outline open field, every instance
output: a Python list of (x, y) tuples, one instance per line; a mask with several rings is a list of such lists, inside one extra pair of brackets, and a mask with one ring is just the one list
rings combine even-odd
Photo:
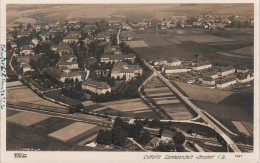
[(7, 103), (9, 102), (13, 103), (17, 103), (22, 102), (35, 104), (42, 104), (46, 106), (58, 108), (63, 108), (63, 106), (61, 106), (52, 102), (45, 100), (41, 98), (37, 95), (31, 90), (25, 86), (20, 83), (22, 82), (18, 82), (10, 84), (9, 85), (13, 86), (9, 88), (7, 86)]
[(126, 41), (126, 44), (130, 46), (132, 48), (144, 47), (148, 47), (149, 45), (144, 41)]
[(49, 118), (51, 116), (40, 114), (29, 112), (22, 112), (17, 114), (16, 114), (7, 118), (7, 121), (11, 122), (24, 126), (29, 126), (36, 123)]
[(84, 102), (83, 104), (86, 110), (94, 112), (98, 112), (100, 113), (113, 115), (117, 116), (128, 117), (136, 118), (134, 117), (145, 118), (159, 118), (159, 116), (154, 112), (146, 105), (140, 100), (142, 99), (128, 99), (126, 100), (121, 100), (109, 102), (101, 103), (88, 102)]
[(223, 100), (227, 97), (232, 94), (232, 92), (219, 90), (217, 89), (211, 89), (200, 86), (184, 83), (175, 81), (175, 82), (185, 93), (189, 97), (193, 99), (205, 102), (217, 103)]
[(12, 110), (8, 109), (8, 108), (7, 106), (6, 113), (6, 118), (7, 118), (16, 114), (21, 113), (18, 111)]
[(246, 47), (234, 50), (232, 52), (244, 55), (253, 56), (254, 54), (254, 47), (253, 46), (249, 46), (247, 47)]
[(72, 124), (59, 130), (54, 132), (48, 135), (54, 137), (61, 140), (66, 141), (92, 128), (96, 127), (96, 125), (84, 123), (78, 122), (76, 122)]
[(51, 117), (47, 119), (34, 124), (29, 127), (30, 128), (34, 130), (37, 130), (39, 133), (47, 135), (60, 129), (72, 124), (73, 123), (75, 122), (72, 120), (66, 119), (55, 117)]
[(164, 37), (160, 35), (150, 34), (139, 34), (138, 36), (143, 40), (150, 46), (166, 46), (171, 44), (164, 38)]
[(81, 151), (83, 150), (88, 151), (92, 149), (87, 147), (82, 147), (68, 143), (60, 141), (56, 139), (43, 135), (27, 129), (15, 124), (7, 122), (7, 126), (6, 141), (7, 146), (6, 147), (7, 151), (22, 151), (27, 148), (27, 149), (31, 149), (45, 151)]
[(195, 101), (193, 102), (200, 107), (202, 109), (208, 112), (218, 118), (226, 119), (234, 121), (242, 121), (253, 122), (253, 120), (244, 110), (244, 109), (238, 106), (231, 105), (219, 104), (214, 104), (205, 102)]
[(218, 54), (230, 57), (235, 57), (248, 59), (252, 59), (254, 57), (252, 56), (246, 56), (232, 53), (224, 52), (217, 52), (217, 54)]
[(221, 122), (232, 131), (236, 133), (238, 132), (238, 130), (232, 122), (233, 121), (243, 122), (243, 124), (245, 123), (247, 124), (243, 126), (253, 133), (252, 129), (253, 124), (253, 120), (245, 110), (245, 109), (240, 106), (231, 105), (223, 104), (214, 104), (205, 102), (193, 101), (196, 105), (200, 107), (201, 109), (206, 111), (212, 115)]

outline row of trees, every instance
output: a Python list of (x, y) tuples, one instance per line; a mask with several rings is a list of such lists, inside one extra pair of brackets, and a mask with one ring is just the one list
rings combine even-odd
[(121, 118), (117, 117), (115, 120), (113, 128), (110, 132), (110, 130), (99, 130), (99, 132), (96, 141), (100, 144), (105, 144), (107, 145), (112, 144), (121, 146), (125, 145), (127, 137), (131, 137), (133, 138), (140, 143), (144, 145), (148, 143), (151, 139), (150, 133), (148, 131), (144, 131), (143, 126), (141, 123), (132, 124), (128, 124), (128, 123), (123, 121)]

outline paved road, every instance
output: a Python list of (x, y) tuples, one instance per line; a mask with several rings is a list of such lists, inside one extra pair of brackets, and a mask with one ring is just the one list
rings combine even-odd
[(119, 29), (117, 35), (117, 43), (119, 46), (120, 42), (120, 35), (121, 29)]
[(222, 137), (227, 143), (230, 148), (235, 152), (241, 152), (239, 148), (237, 146), (235, 142), (229, 137), (214, 123), (203, 113), (202, 113), (201, 109), (200, 109), (191, 102), (188, 97), (185, 96), (175, 87), (159, 72), (153, 67), (148, 63), (145, 61), (144, 60), (145, 65), (150, 68), (153, 72), (157, 73), (157, 74), (163, 82), (179, 96), (184, 102), (200, 116), (203, 120), (215, 130), (218, 134), (222, 136)]

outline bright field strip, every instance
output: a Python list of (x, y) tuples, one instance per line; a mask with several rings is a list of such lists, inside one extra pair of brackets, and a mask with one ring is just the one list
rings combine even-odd
[(85, 123), (80, 122), (76, 122), (66, 127), (54, 132), (48, 135), (54, 137), (61, 140), (66, 141), (74, 137), (83, 133), (88, 130), (92, 129), (92, 128), (96, 127), (96, 125)]
[(175, 120), (187, 120), (192, 118), (193, 116), (188, 112), (177, 112), (173, 113), (166, 113), (168, 114)]
[(145, 88), (145, 92), (149, 93), (154, 92), (162, 92), (169, 91), (171, 90), (167, 87), (161, 87), (159, 88)]
[(51, 117), (52, 116), (35, 113), (29, 112), (21, 112), (19, 113), (14, 115), (7, 118), (7, 121), (15, 123), (26, 127), (34, 124), (44, 120)]
[(151, 94), (147, 93), (148, 95), (148, 96), (152, 97), (156, 97), (169, 95), (173, 95), (173, 93), (171, 92), (168, 92), (164, 93), (157, 93)]
[(234, 54), (226, 52), (217, 52), (217, 54), (218, 54), (230, 57), (244, 58), (247, 59), (253, 59), (253, 56), (247, 56), (236, 54)]
[(241, 122), (236, 121), (232, 121), (232, 122), (237, 129), (241, 132), (247, 135), (247, 136), (251, 136), (251, 135), (244, 126)]
[(130, 46), (132, 48), (145, 47), (149, 47), (149, 45), (144, 41), (126, 41), (126, 44)]
[(155, 101), (160, 100), (173, 100), (178, 98), (175, 96), (171, 96), (173, 97), (153, 97), (153, 98)]
[(120, 111), (133, 111), (149, 109), (148, 106), (146, 106), (140, 99), (136, 100), (137, 99), (133, 100), (123, 100), (112, 102), (105, 103), (101, 103), (99, 104), (105, 107)]
[(159, 100), (155, 102), (158, 104), (176, 104), (181, 102), (177, 99), (175, 100)]

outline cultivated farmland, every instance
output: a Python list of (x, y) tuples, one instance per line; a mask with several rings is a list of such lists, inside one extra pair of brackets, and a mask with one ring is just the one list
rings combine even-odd
[(126, 41), (126, 44), (130, 46), (132, 48), (144, 47), (148, 47), (150, 45), (146, 44), (146, 42), (141, 40), (142, 41)]
[(50, 117), (51, 116), (40, 114), (29, 112), (22, 112), (17, 114), (16, 114), (7, 118), (7, 121), (11, 122), (24, 126), (29, 126), (36, 123), (46, 119)]
[(161, 108), (170, 116), (175, 120), (184, 120), (191, 119), (193, 116), (190, 112), (173, 93), (170, 89), (163, 84), (157, 77), (153, 77), (144, 87), (144, 90), (146, 95), (154, 100), (155, 103)]
[(211, 89), (200, 86), (195, 85), (191, 84), (184, 83), (176, 81), (175, 82), (185, 93), (189, 97), (195, 100), (197, 100), (207, 102), (217, 103), (221, 101), (227, 97), (233, 93), (229, 91), (225, 91), (216, 89)]
[(96, 112), (106, 114), (118, 116), (127, 117), (138, 118), (136, 117), (143, 118), (159, 118), (159, 116), (154, 112), (146, 105), (143, 103), (141, 99), (129, 99), (127, 100), (122, 100), (110, 102), (100, 103), (87, 102), (83, 103), (83, 104), (88, 111)]
[(59, 130), (54, 132), (48, 135), (54, 137), (61, 140), (66, 141), (80, 134), (84, 133), (84, 132), (93, 128), (97, 126), (96, 125), (84, 123), (78, 122), (76, 122), (72, 124)]

